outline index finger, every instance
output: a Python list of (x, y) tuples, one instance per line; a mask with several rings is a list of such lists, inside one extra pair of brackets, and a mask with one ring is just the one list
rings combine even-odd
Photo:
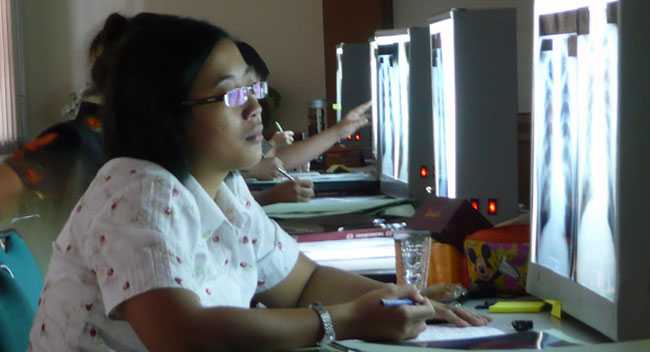
[(369, 101), (365, 103), (358, 106), (352, 110), (353, 113), (360, 114), (367, 111), (372, 105), (372, 101)]
[(464, 309), (460, 307), (452, 307), (452, 311), (459, 317), (474, 326), (481, 326), (485, 325), (491, 321), (487, 318)]
[(471, 324), (464, 319), (458, 316), (455, 311), (448, 307), (439, 307), (443, 314), (443, 319), (444, 319), (458, 327), (467, 327), (471, 325)]
[(429, 304), (428, 300), (421, 295), (416, 287), (408, 285), (410, 286), (395, 286), (389, 288), (389, 294), (384, 298), (404, 299), (408, 299), (412, 300), (416, 304)]
[(435, 314), (435, 310), (433, 306), (429, 303), (425, 304), (407, 306), (404, 306), (404, 308), (414, 320), (428, 320), (434, 318)]
[(302, 187), (307, 188), (313, 188), (313, 181), (308, 179), (301, 179), (297, 180), (298, 184)]

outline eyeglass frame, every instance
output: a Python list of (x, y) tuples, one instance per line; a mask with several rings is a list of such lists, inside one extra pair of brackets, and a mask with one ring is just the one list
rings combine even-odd
[[(259, 84), (263, 97), (256, 97), (258, 100), (266, 98), (268, 95), (268, 83), (265, 81), (259, 81), (252, 84), (235, 88), (229, 90), (223, 94), (216, 95), (203, 98), (186, 100), (181, 102), (182, 105), (190, 107), (210, 104), (223, 101), (227, 107), (239, 107), (244, 105), (248, 101), (248, 97), (251, 95), (255, 96), (254, 86)], [(245, 99), (241, 105), (230, 105), (226, 98), (229, 94), (241, 89), (245, 89), (246, 91), (244, 95)]]

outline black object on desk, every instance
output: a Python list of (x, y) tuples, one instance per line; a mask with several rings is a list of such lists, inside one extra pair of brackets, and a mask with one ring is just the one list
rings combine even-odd
[(487, 310), (491, 307), (490, 306), (496, 303), (496, 301), (489, 301), (487, 300), (482, 303), (483, 304), (477, 305), (476, 304), (475, 309), (480, 310)]
[(532, 329), (533, 327), (533, 321), (529, 320), (513, 320), (511, 324), (516, 331), (521, 332), (528, 331)]

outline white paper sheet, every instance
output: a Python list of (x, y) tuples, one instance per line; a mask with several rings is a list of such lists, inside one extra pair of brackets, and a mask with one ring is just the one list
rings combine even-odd
[(443, 325), (428, 325), (425, 331), (422, 332), (417, 338), (410, 340), (415, 342), (424, 341), (435, 341), (452, 340), (476, 338), (501, 335), (505, 334), (503, 331), (489, 326), (460, 328), (449, 324), (445, 324)]

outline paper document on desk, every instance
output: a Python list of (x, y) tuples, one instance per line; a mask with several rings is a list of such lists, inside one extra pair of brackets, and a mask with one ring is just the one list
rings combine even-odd
[(418, 337), (408, 341), (411, 342), (426, 342), (435, 341), (456, 340), (477, 338), (502, 335), (506, 334), (502, 331), (495, 328), (486, 326), (478, 327), (465, 327), (463, 328), (448, 324), (443, 325), (427, 325), (426, 330), (421, 333)]
[[(421, 333), (417, 338), (410, 340), (398, 343), (400, 350), (406, 351), (409, 346), (420, 346), (418, 347), (412, 347), (414, 351), (423, 347), (438, 347), (427, 345), (430, 343), (435, 345), (439, 343), (444, 344), (444, 341), (455, 341), (466, 340), (471, 341), (474, 339), (505, 335), (504, 331), (491, 327), (472, 327), (460, 328), (450, 324), (445, 324), (441, 325), (427, 325), (426, 330)], [(394, 344), (385, 344), (387, 345), (369, 343), (358, 340), (344, 340), (335, 342), (329, 351), (392, 351), (396, 349)]]
[(318, 216), (334, 215), (370, 212), (381, 210), (382, 208), (412, 203), (407, 199), (402, 199), (383, 196), (368, 196), (364, 197), (316, 198), (306, 203), (278, 203), (270, 205), (264, 207), (265, 212), (271, 217), (277, 219), (302, 218)]

